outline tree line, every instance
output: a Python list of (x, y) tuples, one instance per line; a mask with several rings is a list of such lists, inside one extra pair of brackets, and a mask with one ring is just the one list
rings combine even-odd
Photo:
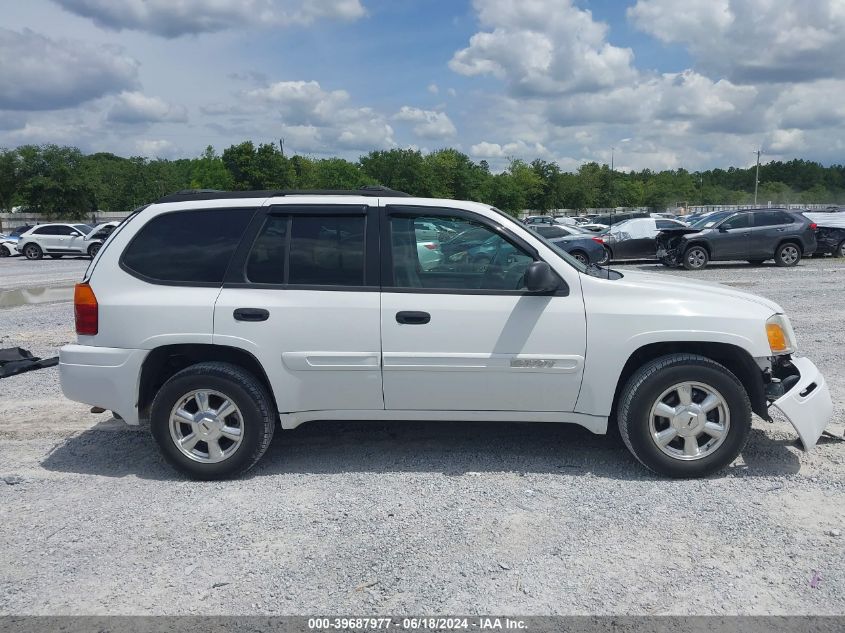
[[(677, 204), (741, 204), (753, 202), (755, 169), (734, 167), (693, 172), (681, 170), (614, 172), (607, 165), (589, 161), (573, 172), (563, 171), (556, 163), (538, 159), (529, 162), (513, 159), (502, 173), (492, 173), (486, 160), (476, 162), (455, 149), (447, 148), (425, 154), (413, 149), (374, 150), (354, 161), (338, 158), (316, 158), (300, 155), (286, 156), (275, 144), (255, 144), (249, 141), (228, 147), (219, 156), (210, 145), (200, 157), (172, 160), (121, 157), (110, 153), (83, 154), (78, 148), (54, 145), (27, 145), (12, 149), (0, 149), (0, 212), (17, 207), (53, 218), (78, 218), (96, 211), (127, 211), (174, 191), (194, 188), (232, 190), (267, 189), (355, 189), (364, 185), (379, 184), (417, 196), (465, 199), (486, 202), (506, 211), (630, 207), (661, 209)], [(845, 203), (845, 165), (828, 166), (797, 159), (760, 165), (759, 203)]]

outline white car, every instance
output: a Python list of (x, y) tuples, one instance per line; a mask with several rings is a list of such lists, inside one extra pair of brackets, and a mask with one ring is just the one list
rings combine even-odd
[(0, 257), (7, 257), (19, 254), (15, 249), (15, 242), (8, 239), (8, 236), (4, 235), (0, 235)]
[[(808, 451), (816, 442), (832, 415), (832, 400), (824, 377), (809, 359), (800, 356), (790, 321), (777, 303), (730, 288), (642, 272), (619, 272), (580, 264), (519, 222), (483, 203), (417, 198), (372, 187), (346, 195), (315, 192), (267, 197), (256, 192), (181, 192), (141, 209), (118, 227), (92, 263), (75, 292), (77, 342), (60, 349), (62, 391), (70, 399), (111, 410), (129, 424), (148, 423), (165, 458), (180, 471), (200, 480), (230, 477), (246, 471), (263, 456), (277, 428), (290, 429), (310, 420), (481, 420), (574, 423), (601, 435), (614, 423), (633, 455), (649, 469), (670, 477), (701, 477), (725, 467), (737, 457), (749, 436), (752, 412), (768, 420), (771, 405), (788, 417)], [(444, 265), (428, 272), (419, 262), (415, 221), (446, 220), (461, 233), (449, 248), (466, 253), (482, 242), (492, 255), (484, 267), (447, 254)]]
[(93, 245), (84, 238), (93, 230), (90, 225), (79, 223), (49, 223), (35, 226), (22, 234), (15, 246), (17, 252), (32, 260), (42, 259), (44, 255), (48, 255), (52, 258), (59, 258), (65, 255), (87, 255), (92, 256), (91, 250)]

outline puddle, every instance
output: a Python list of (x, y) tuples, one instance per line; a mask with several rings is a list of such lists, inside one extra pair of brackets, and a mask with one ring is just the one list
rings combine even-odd
[(55, 286), (53, 287), (40, 287), (19, 289), (0, 291), (0, 308), (8, 308), (28, 305), (69, 301), (73, 301), (74, 290), (74, 286)]

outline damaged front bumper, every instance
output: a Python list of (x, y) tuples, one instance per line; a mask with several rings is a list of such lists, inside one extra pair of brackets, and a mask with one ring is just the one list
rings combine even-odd
[(808, 358), (791, 358), (785, 365), (789, 372), (791, 387), (782, 395), (770, 404), (781, 412), (789, 421), (798, 433), (803, 448), (808, 451), (816, 444), (832, 417), (833, 405), (829, 389), (824, 377), (814, 364)]

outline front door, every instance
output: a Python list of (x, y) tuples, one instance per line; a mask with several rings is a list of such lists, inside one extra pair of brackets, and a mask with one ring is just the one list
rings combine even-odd
[(239, 347), (252, 353), (263, 367), (275, 393), (280, 412), (328, 410), (383, 410), (381, 374), (378, 269), (378, 210), (370, 212), (365, 204), (323, 205), (277, 205), (256, 215), (232, 264), (214, 309), (214, 344)]
[(726, 219), (714, 230), (709, 238), (712, 250), (711, 255), (712, 259), (725, 260), (746, 260), (749, 256), (749, 245), (751, 232), (750, 213), (738, 213)]
[[(523, 272), (537, 258), (528, 245), (488, 219), (465, 211), (408, 206), (387, 206), (382, 215), (382, 295), (381, 318), (385, 407), (389, 410), (573, 411), (579, 391), (584, 364), (586, 331), (584, 308), (579, 286), (566, 288), (554, 295), (535, 295), (524, 290)], [(417, 225), (433, 218), (453, 228), (450, 239), (440, 241), (441, 264), (427, 269), (419, 260)]]

